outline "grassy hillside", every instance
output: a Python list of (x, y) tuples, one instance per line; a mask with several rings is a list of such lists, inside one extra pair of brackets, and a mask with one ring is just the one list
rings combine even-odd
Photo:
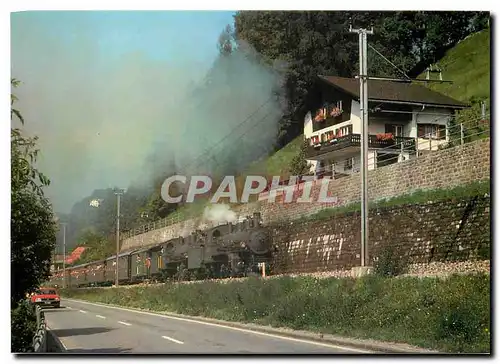
[[(433, 83), (427, 86), (434, 90), (464, 102), (470, 102), (475, 99), (487, 100), (488, 105), (490, 97), (490, 29), (487, 29), (471, 35), (451, 49), (446, 54), (437, 64), (441, 68), (442, 72), (443, 80), (452, 80), (452, 84), (445, 83), (441, 84), (437, 83)], [(424, 72), (418, 79), (425, 79), (426, 75)]]
[(274, 175), (280, 175), (284, 178), (288, 176), (290, 164), (293, 158), (299, 153), (302, 144), (303, 136), (302, 134), (284, 147), (267, 158), (263, 160), (254, 162), (245, 173), (247, 175), (255, 174)]
[[(468, 103), (471, 107), (458, 112), (450, 125), (453, 129), (451, 138), (458, 142), (460, 132), (458, 126), (460, 124), (464, 125), (466, 142), (489, 137), (490, 133), (490, 97), (490, 80), (491, 74), (490, 57), (490, 28), (469, 36), (447, 52), (437, 63), (442, 72), (443, 80), (453, 81), (453, 83), (429, 83), (427, 87), (461, 101)], [(486, 118), (482, 118), (482, 102), (485, 103)], [(418, 78), (425, 79), (425, 72)], [(453, 142), (450, 146), (456, 145)]]

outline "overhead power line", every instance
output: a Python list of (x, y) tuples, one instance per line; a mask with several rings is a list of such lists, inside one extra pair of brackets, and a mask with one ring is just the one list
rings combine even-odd
[(387, 62), (402, 74), (409, 80), (411, 80), (411, 78), (403, 71), (399, 68), (392, 62), (380, 52), (371, 45), (369, 44), (367, 44), (369, 48), (370, 48), (374, 51)]
[[(251, 127), (242, 134), (229, 144), (231, 147), (235, 145), (247, 135), (248, 133), (267, 120), (268, 116), (272, 114), (274, 110), (271, 110), (257, 122)], [(212, 155), (212, 158), (215, 162), (217, 166), (220, 166), (220, 163), (215, 160)], [(196, 167), (200, 166), (203, 161), (203, 159), (201, 162), (196, 165)], [(214, 146), (212, 149), (215, 149), (220, 143), (219, 144)]]
[[(251, 114), (247, 117), (220, 140), (207, 149), (196, 158), (195, 157), (194, 161), (185, 168), (188, 169), (194, 166), (198, 166), (200, 164), (196, 164), (204, 157), (206, 157), (209, 152), (213, 150), (220, 145), (227, 139), (232, 135), (246, 123), (256, 115), (259, 110), (260, 110), (272, 100), (273, 96), (271, 96), (262, 104)], [(256, 124), (260, 124), (261, 120)], [(267, 113), (266, 118), (268, 114)]]

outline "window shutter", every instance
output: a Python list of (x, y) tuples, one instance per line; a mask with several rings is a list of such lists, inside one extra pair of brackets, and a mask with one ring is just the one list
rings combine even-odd
[(425, 126), (421, 124), (419, 124), (417, 128), (418, 132), (418, 136), (419, 138), (423, 138), (425, 135)]

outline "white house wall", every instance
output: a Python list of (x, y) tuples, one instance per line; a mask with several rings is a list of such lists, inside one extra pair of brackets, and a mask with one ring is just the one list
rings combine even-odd
[(353, 129), (352, 133), (355, 134), (361, 134), (361, 129), (360, 108), (360, 103), (355, 100), (352, 100), (351, 105), (351, 114), (350, 123), (352, 123), (353, 127), (352, 126)]
[[(418, 124), (434, 124), (448, 126), (448, 123), (452, 116), (452, 111), (442, 108), (427, 108), (415, 107), (412, 114), (411, 121), (404, 123), (403, 137), (408, 137), (417, 138)], [(361, 135), (360, 103), (352, 99), (350, 120), (313, 132), (313, 126), (312, 113), (308, 112), (304, 120), (304, 138), (308, 139), (314, 136), (320, 136), (324, 133), (335, 130), (352, 124), (352, 133)], [(447, 142), (449, 132), (446, 127), (446, 140), (433, 140), (429, 143), (429, 139), (418, 138), (417, 145), (418, 150), (437, 150), (440, 145)], [(369, 134), (377, 135), (375, 134), (385, 133), (385, 125), (393, 123), (389, 118), (386, 120), (373, 120), (369, 121)], [(369, 170), (376, 168), (376, 151), (370, 149), (369, 154)], [(344, 160), (335, 160), (335, 168), (337, 172), (343, 173)], [(314, 160), (307, 160), (311, 165), (311, 173), (317, 169), (318, 161)], [(360, 170), (360, 161), (358, 155), (353, 164), (353, 170)], [(410, 158), (409, 153), (404, 153), (401, 159), (404, 160)]]
[(335, 131), (335, 130), (352, 124), (353, 128), (352, 133), (357, 134), (361, 134), (360, 110), (360, 106), (358, 102), (353, 100), (351, 103), (351, 111), (350, 120), (340, 123), (334, 125), (317, 131), (313, 133), (313, 126), (312, 113), (310, 112), (307, 113), (304, 119), (304, 135), (305, 139), (309, 139), (313, 136), (320, 136), (320, 135), (330, 131)]
[(385, 133), (385, 127), (386, 123), (390, 123), (390, 120), (385, 121), (379, 120), (375, 120), (377, 121), (371, 120), (373, 121), (369, 121), (369, 134), (380, 134)]
[(448, 128), (448, 124), (451, 119), (453, 114), (450, 110), (442, 108), (425, 108), (424, 110), (420, 107), (413, 110), (412, 121), (412, 125), (410, 137), (417, 138), (417, 124), (433, 124), (446, 126), (446, 139), (440, 140), (431, 140), (429, 144), (429, 138), (418, 138), (417, 143), (418, 150), (438, 150), (438, 147), (442, 144), (446, 144), (449, 138), (448, 137), (449, 132)]
[(311, 112), (308, 112), (305, 117), (304, 122), (304, 135), (305, 139), (307, 139), (311, 137), (313, 133), (313, 122)]
[(431, 124), (448, 125), (448, 122), (452, 115), (452, 114), (449, 110), (442, 108), (425, 108), (422, 112), (422, 108), (414, 108), (414, 113), (416, 116), (418, 124)]
[(316, 170), (316, 169), (318, 162), (317, 160), (305, 160), (310, 164), (310, 167), (309, 171), (311, 172), (315, 172)]
[[(334, 166), (335, 172), (340, 173), (347, 173), (345, 174), (353, 173), (357, 173), (361, 171), (361, 154), (360, 156), (361, 151), (354, 153), (348, 157), (344, 157), (337, 159), (332, 159), (331, 161)], [(377, 152), (374, 150), (368, 150), (368, 170), (372, 170), (376, 168), (376, 158)], [(353, 166), (352, 170), (345, 170), (345, 161), (349, 158), (353, 158)], [(307, 161), (312, 164), (310, 171), (312, 172), (316, 171), (318, 161), (312, 160)]]

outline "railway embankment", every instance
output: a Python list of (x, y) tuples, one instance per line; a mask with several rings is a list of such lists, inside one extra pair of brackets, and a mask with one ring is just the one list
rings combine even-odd
[(359, 339), (367, 339), (409, 344), (442, 352), (459, 353), (490, 353), (490, 274), (472, 274), (437, 277), (403, 277), (391, 278), (374, 275), (357, 278), (320, 278), (311, 276), (252, 278), (222, 282), (213, 281), (196, 284), (178, 284), (170, 283), (148, 286), (141, 285), (108, 289), (98, 288), (79, 290), (66, 290), (61, 293), (65, 297), (160, 312), (167, 312), (244, 323), (292, 329)]

